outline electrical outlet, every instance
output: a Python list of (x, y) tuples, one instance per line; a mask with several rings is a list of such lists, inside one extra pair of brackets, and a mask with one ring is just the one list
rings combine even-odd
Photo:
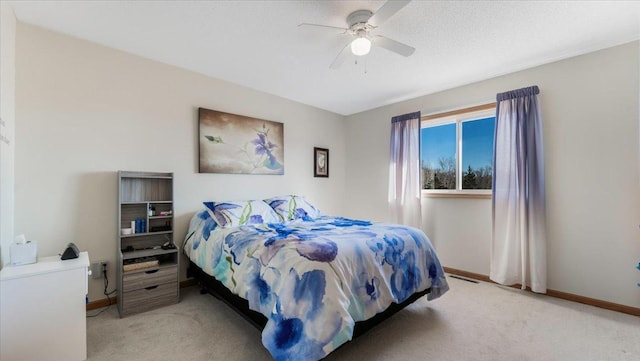
[(101, 267), (101, 263), (97, 262), (93, 262), (92, 264), (91, 262), (91, 275), (93, 279), (97, 279), (102, 277)]
[(103, 272), (107, 270), (108, 261), (99, 261), (91, 263), (91, 270), (92, 278), (97, 279), (102, 278), (103, 276)]

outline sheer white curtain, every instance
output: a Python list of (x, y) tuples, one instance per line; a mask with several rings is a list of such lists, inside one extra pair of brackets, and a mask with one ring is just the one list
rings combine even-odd
[(497, 283), (508, 285), (520, 283), (524, 289), (528, 284), (534, 292), (546, 293), (546, 245), (544, 163), (542, 122), (537, 94), (540, 92), (537, 86), (533, 86), (498, 94), (494, 151), (493, 176), (493, 234), (491, 254), (490, 278)]
[(391, 222), (421, 228), (420, 177), (420, 111), (391, 118), (392, 120), (389, 177), (389, 186), (388, 197)]

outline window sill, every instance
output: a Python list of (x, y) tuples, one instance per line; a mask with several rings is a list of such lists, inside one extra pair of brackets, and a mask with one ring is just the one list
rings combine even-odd
[(489, 192), (451, 191), (422, 191), (422, 198), (457, 198), (480, 199), (491, 199), (493, 193)]

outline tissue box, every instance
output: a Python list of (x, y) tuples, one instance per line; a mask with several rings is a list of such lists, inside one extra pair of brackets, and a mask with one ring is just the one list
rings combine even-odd
[(36, 263), (37, 259), (37, 246), (35, 242), (27, 242), (23, 244), (18, 244), (14, 243), (10, 245), (10, 263), (13, 265), (23, 265), (27, 264)]

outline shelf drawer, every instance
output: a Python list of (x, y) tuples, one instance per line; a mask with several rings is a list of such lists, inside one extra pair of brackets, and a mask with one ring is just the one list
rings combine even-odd
[(176, 265), (168, 266), (158, 268), (154, 270), (133, 272), (124, 274), (123, 277), (122, 288), (124, 292), (132, 291), (146, 288), (147, 287), (159, 285), (167, 283), (176, 283), (178, 274)]
[(176, 303), (178, 294), (178, 285), (176, 281), (172, 283), (167, 283), (140, 289), (128, 292), (123, 292), (122, 307), (122, 314), (128, 314), (142, 312), (158, 307)]

